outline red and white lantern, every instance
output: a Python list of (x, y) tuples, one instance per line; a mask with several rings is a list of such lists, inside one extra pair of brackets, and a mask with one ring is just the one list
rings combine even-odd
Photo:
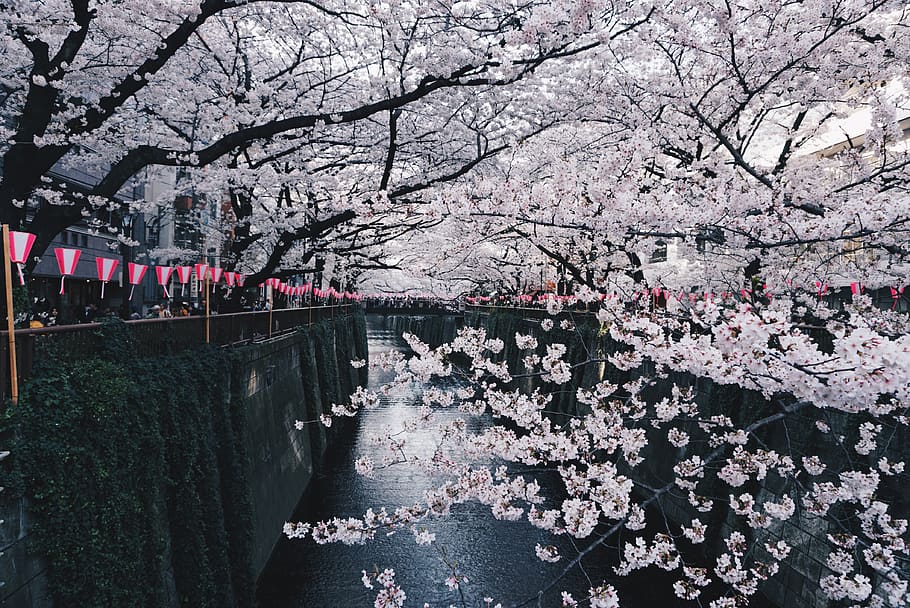
[(219, 267), (211, 267), (209, 270), (210, 274), (213, 284), (217, 284), (220, 280), (222, 276), (223, 269)]
[(197, 283), (197, 287), (201, 288), (203, 282), (204, 284), (206, 273), (208, 268), (207, 264), (200, 263), (194, 265)]
[(816, 281), (815, 283), (817, 290), (818, 299), (821, 300), (821, 298), (827, 295), (829, 287), (828, 283), (823, 283), (820, 281)]
[(101, 299), (104, 299), (105, 284), (112, 279), (119, 262), (117, 259), (101, 258), (100, 257), (95, 259), (98, 278), (102, 283), (101, 292)]
[(174, 268), (169, 266), (156, 266), (155, 268), (158, 284), (162, 287), (165, 298), (171, 298), (167, 288), (167, 284), (169, 281)]
[(232, 271), (228, 271), (224, 273), (226, 283), (228, 287), (234, 287), (236, 281), (237, 273)]
[(57, 261), (59, 270), (61, 274), (60, 294), (64, 294), (64, 285), (65, 277), (74, 274), (79, 258), (81, 254), (81, 250), (64, 248), (55, 248), (55, 254)]
[(17, 264), (18, 271), (21, 285), (25, 284), (23, 272), (23, 266), (26, 262), (30, 251), (36, 239), (35, 234), (25, 232), (11, 231), (9, 243), (9, 257), (11, 262)]
[(176, 269), (178, 280), (181, 284), (181, 296), (185, 295), (185, 288), (186, 284), (190, 281), (193, 269), (193, 266), (177, 266)]
[(135, 286), (141, 283), (147, 270), (147, 266), (130, 262), (128, 265), (128, 269), (129, 281), (132, 285), (129, 297), (129, 300), (132, 300)]
[(245, 275), (241, 273), (236, 273), (236, 282), (237, 286), (242, 287), (243, 287), (246, 279)]
[(891, 309), (893, 310), (896, 308), (899, 301), (903, 296), (906, 286), (901, 286), (897, 287), (890, 287), (891, 296), (893, 301)]

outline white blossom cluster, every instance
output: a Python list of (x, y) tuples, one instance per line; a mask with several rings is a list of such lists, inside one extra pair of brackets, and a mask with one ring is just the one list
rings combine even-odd
[[(544, 352), (531, 364), (519, 354), (519, 365), (545, 383), (531, 390), (517, 390), (489, 357), (503, 352), (504, 344), (479, 329), (464, 328), (452, 343), (433, 350), (410, 338), (415, 356), (392, 364), (399, 374), (392, 384), (458, 375), (462, 384), (450, 391), (429, 387), (415, 416), (402, 422), (402, 431), (389, 428), (377, 440), (391, 455), (381, 466), (411, 462), (405, 436), (434, 422), (433, 410), (455, 405), (470, 415), (488, 412), (503, 423), (477, 429), (461, 420), (444, 424), (444, 441), (425, 467), (448, 479), (427, 492), (419, 505), (367, 512), (365, 517), (289, 526), (285, 533), (296, 538), (310, 535), (318, 542), (363, 543), (381, 529), (409, 528), (418, 544), (432, 544), (435, 539), (422, 522), (451, 513), (454, 505), (472, 500), (488, 506), (494, 518), (526, 522), (550, 533), (596, 544), (624, 529), (630, 538), (622, 543), (617, 576), (652, 566), (678, 574), (672, 591), (680, 598), (700, 601), (712, 582), (719, 582), (744, 598), (755, 594), (764, 580), (775, 576), (799, 545), (767, 536), (799, 517), (853, 517), (858, 533), (831, 537), (833, 550), (821, 588), (833, 599), (848, 599), (874, 606), (898, 606), (908, 590), (901, 566), (907, 554), (907, 521), (894, 516), (886, 503), (876, 499), (886, 478), (900, 473), (903, 462), (886, 458), (882, 430), (903, 423), (892, 407), (882, 407), (889, 395), (847, 382), (851, 399), (863, 394), (876, 421), (859, 424), (853, 452), (868, 459), (861, 465), (828, 460), (825, 452), (801, 453), (791, 443), (772, 450), (761, 438), (782, 421), (812, 413), (823, 423), (815, 431), (839, 451), (844, 442), (832, 432), (823, 433), (826, 409), (850, 417), (858, 405), (847, 406), (847, 395), (830, 404), (815, 393), (794, 391), (774, 408), (740, 415), (703, 412), (699, 393), (692, 386), (670, 383), (660, 370), (707, 370), (704, 356), (718, 356), (725, 370), (736, 368), (739, 388), (755, 390), (771, 380), (764, 377), (773, 368), (777, 388), (786, 369), (797, 384), (820, 373), (827, 378), (855, 372), (819, 353), (811, 366), (805, 353), (814, 343), (773, 328), (778, 313), (742, 309), (718, 310), (713, 334), (700, 332), (703, 310), (684, 326), (676, 315), (664, 318), (627, 311), (620, 315), (614, 308), (609, 314), (611, 337), (646, 353), (657, 376), (641, 375), (619, 385), (605, 381), (575, 391), (580, 410), (564, 423), (554, 423), (551, 385), (562, 386), (573, 378), (566, 344), (539, 344), (540, 337), (518, 333), (512, 337), (519, 352)], [(695, 514), (709, 512), (718, 502), (725, 503), (741, 529), (753, 529), (753, 542), (740, 530), (725, 533), (725, 550), (705, 564), (692, 548), (719, 534), (697, 517), (677, 524), (657, 518), (664, 530), (646, 532), (653, 508), (670, 493), (678, 493)], [(508, 465), (493, 469), (460, 463), (455, 453), (444, 455), (445, 446), (519, 465), (552, 469), (558, 473), (567, 497), (554, 502), (541, 496), (538, 484), (526, 474), (512, 475)], [(668, 485), (636, 491), (636, 470), (656, 454), (673, 458)], [(543, 562), (572, 561), (552, 544), (538, 543), (533, 551)], [(773, 478), (801, 491), (772, 494), (752, 490)], [(589, 605), (615, 605), (615, 592), (590, 590)], [(373, 462), (361, 457), (355, 467), (366, 476), (379, 473)], [(464, 355), (470, 363), (465, 369), (445, 363), (454, 352)], [(713, 608), (733, 607), (731, 596), (707, 598)], [(660, 382), (670, 388), (660, 399), (644, 398)], [(751, 357), (745, 356), (744, 332), (753, 332)], [(371, 401), (365, 392), (356, 394), (355, 403)], [(786, 352), (799, 343), (804, 355)], [(567, 606), (583, 600), (566, 595)], [(876, 571), (878, 579), (866, 575), (864, 567)]]

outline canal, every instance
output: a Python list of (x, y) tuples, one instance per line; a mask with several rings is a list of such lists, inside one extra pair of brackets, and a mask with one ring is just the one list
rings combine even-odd
[[(616, 551), (602, 551), (562, 581), (537, 604), (536, 592), (561, 572), (564, 560), (573, 555), (572, 538), (565, 536), (555, 539), (525, 521), (513, 522), (497, 521), (486, 506), (473, 503), (454, 507), (452, 516), (430, 520), (426, 527), (437, 536), (434, 545), (419, 546), (410, 532), (400, 531), (360, 546), (318, 545), (311, 540), (281, 540), (258, 584), (257, 597), (260, 608), (336, 608), (372, 607), (376, 592), (365, 588), (360, 579), (363, 570), (392, 568), (407, 597), (405, 606), (462, 607), (462, 598), (445, 585), (453, 563), (469, 580), (462, 587), (465, 606), (486, 606), (483, 598), (490, 597), (506, 606), (514, 606), (534, 597), (529, 606), (561, 606), (560, 591), (567, 590), (581, 601), (590, 587), (608, 579), (619, 589), (622, 607), (691, 606), (667, 593), (670, 583), (654, 585), (654, 577), (667, 579), (649, 570), (621, 581), (621, 587), (611, 575)], [(291, 520), (313, 522), (334, 517), (361, 517), (367, 508), (391, 510), (420, 501), (424, 491), (439, 481), (416, 467), (395, 466), (376, 471), (374, 478), (365, 478), (354, 471), (354, 459), (368, 455), (377, 463), (383, 458), (369, 436), (387, 427), (395, 429), (420, 406), (420, 392), (425, 386), (384, 399), (378, 408), (364, 411), (352, 422), (353, 430), (331, 448), (324, 465), (301, 500)], [(385, 327), (385, 317), (368, 315), (368, 335), (371, 358), (389, 350), (408, 351), (403, 339)], [(431, 455), (438, 437), (428, 430), (409, 438), (409, 454)], [(536, 559), (535, 543), (559, 545), (563, 562), (552, 564)], [(370, 388), (376, 388), (391, 379), (391, 374), (370, 370)], [(438, 415), (439, 424), (463, 415), (453, 409)], [(471, 425), (486, 425), (491, 422), (482, 416), (467, 421)], [(557, 492), (541, 479), (542, 495)]]

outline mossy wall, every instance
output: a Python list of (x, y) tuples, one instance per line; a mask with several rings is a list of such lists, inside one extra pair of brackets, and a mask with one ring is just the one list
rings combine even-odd
[(454, 315), (430, 314), (423, 315), (417, 314), (390, 314), (382, 316), (385, 328), (398, 334), (409, 333), (415, 335), (422, 341), (432, 347), (437, 347), (454, 339), (458, 330), (463, 325), (463, 317)]
[(24, 385), (18, 408), (8, 408), (2, 431), (13, 444), (12, 456), (5, 465), (0, 517), (5, 517), (1, 540), (7, 548), (0, 564), (4, 606), (113, 607), (252, 607), (256, 578), (330, 439), (324, 430), (297, 432), (293, 427), (294, 419), (309, 420), (365, 379), (359, 371), (340, 373), (350, 359), (366, 357), (366, 333), (362, 314), (328, 320), (277, 339), (231, 350), (209, 346), (147, 360), (131, 356), (135, 343), (128, 325), (116, 322), (103, 326), (90, 354), (75, 354), (49, 342), (40, 347), (32, 378)]

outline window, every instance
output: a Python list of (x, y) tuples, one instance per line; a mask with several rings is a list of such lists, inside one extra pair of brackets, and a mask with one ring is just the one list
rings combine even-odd
[(652, 253), (650, 259), (650, 263), (656, 263), (663, 262), (667, 261), (667, 245), (665, 241), (661, 240), (658, 240), (655, 242), (656, 248)]

